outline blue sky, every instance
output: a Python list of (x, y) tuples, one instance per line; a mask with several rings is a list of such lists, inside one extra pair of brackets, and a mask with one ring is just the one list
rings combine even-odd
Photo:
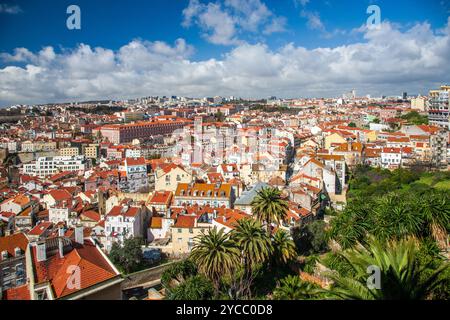
[[(56, 47), (71, 48), (81, 43), (113, 49), (117, 49), (136, 38), (152, 41), (159, 40), (171, 43), (181, 37), (196, 48), (194, 59), (203, 59), (217, 56), (228, 51), (229, 46), (211, 44), (203, 38), (201, 29), (196, 26), (186, 28), (182, 26), (183, 17), (182, 12), (190, 2), (186, 0), (57, 0), (44, 0), (0, 1), (11, 6), (19, 6), (22, 11), (18, 14), (0, 14), (0, 51), (11, 51), (17, 47), (25, 47), (33, 51), (49, 45)], [(318, 14), (328, 33), (338, 29), (349, 32), (365, 23), (368, 16), (366, 9), (372, 3), (380, 6), (383, 20), (387, 20), (401, 24), (405, 27), (416, 22), (428, 21), (432, 27), (439, 28), (446, 24), (450, 8), (450, 4), (440, 0), (423, 1), (415, 0), (388, 0), (384, 1), (366, 0), (311, 0), (303, 7), (300, 0), (268, 0), (264, 2), (268, 8), (276, 14), (286, 18), (286, 31), (267, 35), (251, 32), (242, 32), (241, 37), (251, 43), (264, 42), (275, 48), (291, 42), (309, 48), (334, 46), (351, 43), (361, 40), (358, 35), (339, 34), (328, 36), (319, 30), (310, 30), (307, 18), (301, 16), (302, 9)], [(66, 29), (66, 8), (72, 4), (80, 5), (82, 15), (82, 28), (79, 32)]]
[[(139, 94), (186, 94), (192, 96), (227, 94), (247, 96), (268, 96), (273, 94), (287, 97), (320, 95), (331, 96), (338, 94), (344, 86), (322, 83), (327, 81), (344, 82), (346, 87), (358, 87), (363, 94), (392, 94), (400, 90), (427, 91), (428, 87), (450, 79), (431, 78), (436, 62), (444, 64), (445, 56), (441, 57), (442, 43), (447, 44), (446, 29), (450, 12), (450, 2), (441, 0), (379, 0), (218, 0), (214, 1), (192, 0), (54, 0), (0, 1), (0, 94), (0, 104), (79, 99), (105, 96), (121, 98)], [(360, 57), (370, 51), (370, 43), (382, 49), (381, 40), (391, 35), (388, 46), (394, 46), (393, 38), (416, 42), (414, 47), (404, 48), (406, 57), (410, 54), (420, 74), (412, 74), (403, 68), (405, 78), (385, 81), (376, 69), (377, 57), (370, 56), (377, 78), (370, 76), (363, 79), (360, 74), (348, 79), (346, 69), (350, 65), (341, 47)], [(99, 56), (112, 51), (112, 61), (98, 76), (84, 72), (67, 74), (65, 78), (57, 78), (57, 84), (75, 80), (80, 86), (71, 90), (61, 87), (46, 96), (37, 93), (43, 88), (36, 88), (36, 93), (27, 95), (19, 92), (26, 74), (34, 79), (53, 81), (56, 74), (67, 73), (65, 61), (73, 62), (82, 51), (80, 46), (88, 46), (87, 55), (93, 59), (109, 59), (109, 55)], [(332, 61), (323, 72), (337, 72), (332, 78), (315, 79), (316, 83), (306, 85), (307, 74), (295, 79), (280, 63), (280, 59), (288, 63), (292, 58), (301, 73), (318, 48), (333, 50), (331, 57), (324, 51), (319, 52), (315, 61), (330, 59), (339, 54), (339, 68)], [(127, 69), (132, 64), (119, 56), (119, 51), (134, 41), (144, 45), (146, 53), (157, 53), (158, 58), (152, 56), (153, 62), (161, 63), (167, 73), (163, 75), (153, 68), (149, 59), (141, 70)], [(202, 72), (206, 69), (221, 79), (216, 79), (208, 75), (194, 83), (171, 81), (185, 74), (187, 69), (178, 69), (169, 77), (163, 90), (148, 79), (152, 76), (165, 77), (170, 69), (187, 66)], [(237, 60), (245, 64), (244, 51), (256, 55), (254, 61), (266, 56), (261, 62), (273, 63), (273, 69), (255, 73), (255, 80), (235, 66)], [(370, 4), (377, 4), (381, 10), (382, 30), (377, 33), (362, 29), (368, 17), (366, 10)], [(67, 30), (66, 25), (66, 7), (76, 3), (81, 9), (81, 30)], [(433, 37), (436, 47), (435, 63), (424, 61), (431, 56), (425, 52), (413, 57), (421, 48), (420, 40)], [(110, 78), (120, 79), (126, 74), (128, 80), (145, 83), (142, 89), (120, 92), (118, 83), (111, 83)], [(303, 58), (286, 57), (288, 50), (305, 53)], [(43, 48), (52, 48), (45, 52), (52, 56), (43, 60), (37, 57)], [(417, 25), (423, 32), (423, 39), (413, 39)], [(25, 48), (26, 54), (17, 55), (17, 48)], [(242, 82), (235, 91), (233, 78)], [(158, 48), (161, 43), (167, 45), (163, 54)], [(354, 62), (365, 70), (370, 67), (364, 65), (358, 61)], [(391, 76), (387, 65), (384, 77)], [(388, 82), (392, 86), (382, 86), (381, 82)], [(249, 83), (248, 88), (241, 89), (244, 83)], [(211, 59), (215, 61), (215, 65), (207, 64)], [(361, 78), (368, 82), (361, 86)], [(343, 74), (343, 81), (339, 80), (339, 74)], [(36, 68), (26, 69), (27, 64)], [(358, 44), (367, 44), (360, 48)], [(427, 78), (421, 83), (421, 77)]]

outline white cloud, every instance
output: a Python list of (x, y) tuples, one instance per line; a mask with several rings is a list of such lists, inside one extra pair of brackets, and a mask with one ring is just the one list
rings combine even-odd
[(364, 41), (352, 44), (328, 48), (309, 49), (291, 44), (272, 50), (264, 44), (239, 44), (221, 58), (196, 61), (192, 59), (193, 48), (181, 39), (172, 44), (134, 40), (116, 51), (105, 48), (94, 48), (83, 44), (71, 50), (56, 51), (50, 46), (35, 53), (23, 48), (19, 48), (10, 53), (3, 53), (0, 58), (8, 65), (0, 70), (0, 105), (20, 103), (41, 103), (63, 101), (128, 98), (151, 95), (222, 96), (263, 97), (273, 95), (289, 97), (304, 96), (336, 96), (354, 87), (360, 94), (397, 94), (403, 91), (426, 94), (427, 90), (450, 80), (450, 25), (437, 31), (432, 29), (428, 23), (417, 24), (405, 31), (388, 22), (383, 22), (380, 29), (362, 30)]
[(0, 3), (0, 13), (15, 14), (21, 13), (22, 11), (20, 7), (16, 5), (12, 5), (4, 4)]
[(319, 13), (305, 10), (302, 10), (301, 15), (303, 17), (307, 19), (307, 27), (313, 30), (318, 30), (323, 32), (325, 31), (325, 27), (322, 21), (321, 21)]
[(182, 26), (187, 27), (194, 25), (199, 26), (203, 33), (204, 38), (208, 41), (214, 44), (225, 45), (237, 45), (245, 42), (239, 37), (244, 31), (256, 34), (260, 32), (267, 35), (272, 33), (285, 31), (286, 19), (283, 17), (279, 17), (270, 11), (264, 3), (259, 0), (224, 0), (220, 2), (204, 4), (196, 0), (190, 0), (188, 6), (183, 11), (183, 19)]
[(295, 5), (299, 4), (304, 7), (305, 6), (311, 1), (309, 0), (294, 0)]

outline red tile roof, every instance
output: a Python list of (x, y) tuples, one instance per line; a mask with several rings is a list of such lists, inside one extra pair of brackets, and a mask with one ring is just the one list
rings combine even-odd
[(11, 256), (15, 256), (14, 252), (16, 247), (20, 248), (23, 252), (25, 252), (28, 245), (28, 240), (24, 233), (17, 233), (8, 236), (2, 237), (0, 237), (0, 252), (4, 251), (6, 250), (9, 254)]
[[(77, 245), (61, 259), (58, 254), (49, 257), (46, 261), (38, 262), (36, 258), (36, 247), (33, 248), (33, 255), (36, 278), (36, 283), (40, 283), (50, 281), (56, 297), (60, 298), (73, 293), (79, 290), (85, 289), (105, 281), (113, 278), (117, 276), (114, 270), (96, 247), (91, 241), (85, 241), (83, 245)], [(80, 273), (80, 289), (74, 288), (69, 289), (67, 285), (70, 281), (71, 274), (69, 272), (71, 266), (79, 267)]]
[(179, 215), (174, 225), (174, 227), (179, 228), (194, 228), (197, 217), (195, 216)]
[(72, 195), (66, 190), (64, 189), (62, 190), (51, 190), (49, 193), (55, 201), (59, 201), (68, 200), (72, 199)]
[(139, 212), (139, 208), (135, 207), (128, 207), (127, 211), (123, 212), (122, 213), (123, 206), (114, 206), (110, 211), (108, 214), (108, 216), (116, 216), (121, 215), (129, 217), (133, 217), (137, 215)]
[(146, 165), (145, 158), (141, 157), (137, 158), (126, 158), (126, 162), (127, 166), (131, 166)]
[(169, 204), (172, 198), (172, 194), (173, 195), (171, 191), (155, 191), (155, 192), (149, 202), (151, 204)]
[(40, 236), (41, 235), (47, 230), (52, 227), (53, 223), (51, 222), (46, 222), (44, 221), (35, 226), (33, 229), (28, 232), (28, 235), (36, 236)]

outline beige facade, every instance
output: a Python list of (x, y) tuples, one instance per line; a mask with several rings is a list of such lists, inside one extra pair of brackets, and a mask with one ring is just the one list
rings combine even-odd
[(97, 159), (98, 155), (98, 145), (90, 145), (85, 147), (84, 148), (84, 154), (86, 158)]
[(425, 111), (425, 99), (421, 97), (419, 97), (411, 99), (411, 108), (415, 110), (421, 111)]
[(184, 255), (190, 253), (191, 250), (194, 244), (194, 237), (201, 235), (202, 231), (208, 230), (211, 226), (210, 224), (202, 224), (198, 223), (195, 227), (191, 228), (187, 228), (183, 227), (181, 228), (175, 226), (171, 226), (172, 254), (177, 255)]
[(192, 174), (186, 171), (179, 167), (169, 169), (164, 171), (163, 169), (156, 171), (155, 176), (155, 191), (170, 191), (175, 192), (177, 188), (178, 183), (190, 183), (192, 180)]
[(325, 148), (328, 149), (334, 144), (340, 144), (348, 142), (342, 136), (337, 133), (333, 133), (325, 137)]
[(60, 157), (61, 156), (68, 156), (66, 157), (78, 156), (79, 154), (79, 149), (75, 147), (66, 147), (68, 148), (63, 148), (59, 150)]

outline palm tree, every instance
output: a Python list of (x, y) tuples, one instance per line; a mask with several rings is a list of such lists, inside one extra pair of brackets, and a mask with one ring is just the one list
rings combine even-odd
[(296, 247), (294, 242), (291, 238), (289, 234), (283, 230), (279, 229), (274, 235), (272, 239), (273, 251), (273, 256), (275, 263), (282, 264), (286, 264), (297, 257)]
[(212, 298), (214, 293), (214, 289), (212, 285), (210, 280), (205, 278), (203, 275), (196, 275), (187, 279), (181, 283), (177, 286), (168, 290), (166, 298), (169, 300), (208, 300)]
[(243, 267), (244, 267), (243, 282), (241, 286), (244, 295), (251, 296), (251, 286), (253, 279), (253, 266), (256, 264), (262, 263), (267, 260), (272, 250), (271, 240), (264, 231), (260, 222), (250, 218), (248, 219), (242, 219), (237, 222), (236, 228), (231, 232), (231, 239), (234, 241), (241, 251)]
[[(434, 271), (428, 274), (429, 269), (429, 265), (421, 266), (417, 256), (417, 241), (411, 238), (404, 240), (385, 242), (381, 242), (372, 238), (369, 242), (368, 248), (361, 246), (340, 254), (354, 271), (353, 275), (340, 274), (334, 270), (326, 274), (334, 283), (331, 288), (326, 290), (330, 295), (339, 299), (386, 300), (409, 299), (427, 299), (436, 287), (444, 280), (438, 278), (448, 267), (448, 263), (444, 263)], [(379, 270), (379, 286), (369, 286), (369, 282), (368, 278), (372, 269), (368, 269), (371, 265), (376, 271)]]
[(339, 245), (345, 249), (351, 247), (358, 242), (362, 242), (364, 239), (368, 231), (371, 227), (368, 211), (365, 205), (360, 202), (356, 202), (352, 201), (344, 210), (344, 211), (334, 218), (331, 223), (331, 229), (329, 233), (330, 238), (336, 241)]
[(239, 264), (240, 258), (240, 251), (236, 246), (234, 242), (230, 240), (229, 236), (224, 233), (224, 229), (217, 230), (216, 226), (207, 233), (202, 232), (202, 234), (196, 237), (194, 246), (189, 257), (198, 265), (200, 271), (204, 273), (214, 284), (216, 296), (219, 293), (220, 278), (225, 275), (230, 274), (235, 267)]
[(434, 192), (425, 195), (424, 197), (419, 200), (419, 204), (427, 230), (433, 237), (441, 248), (442, 249), (446, 248), (448, 244), (448, 234), (450, 227), (450, 203), (448, 193), (438, 193)]
[(373, 225), (373, 233), (377, 238), (382, 240), (399, 239), (409, 236), (418, 236), (422, 226), (423, 220), (419, 211), (421, 208), (416, 206), (415, 203), (410, 196), (406, 196), (397, 192), (392, 192), (375, 200), (373, 204), (373, 214), (374, 218)]
[(280, 221), (284, 220), (286, 216), (288, 208), (288, 202), (281, 197), (281, 191), (276, 188), (268, 187), (260, 190), (254, 198), (251, 203), (252, 208), (252, 212), (256, 217), (260, 221), (266, 223), (267, 232), (270, 237), (271, 231), (271, 223), (274, 221), (280, 223)]
[(273, 298), (276, 300), (302, 300), (309, 299), (313, 298), (316, 294), (317, 290), (314, 285), (308, 282), (302, 281), (299, 276), (290, 275), (280, 280), (279, 284), (273, 293)]

